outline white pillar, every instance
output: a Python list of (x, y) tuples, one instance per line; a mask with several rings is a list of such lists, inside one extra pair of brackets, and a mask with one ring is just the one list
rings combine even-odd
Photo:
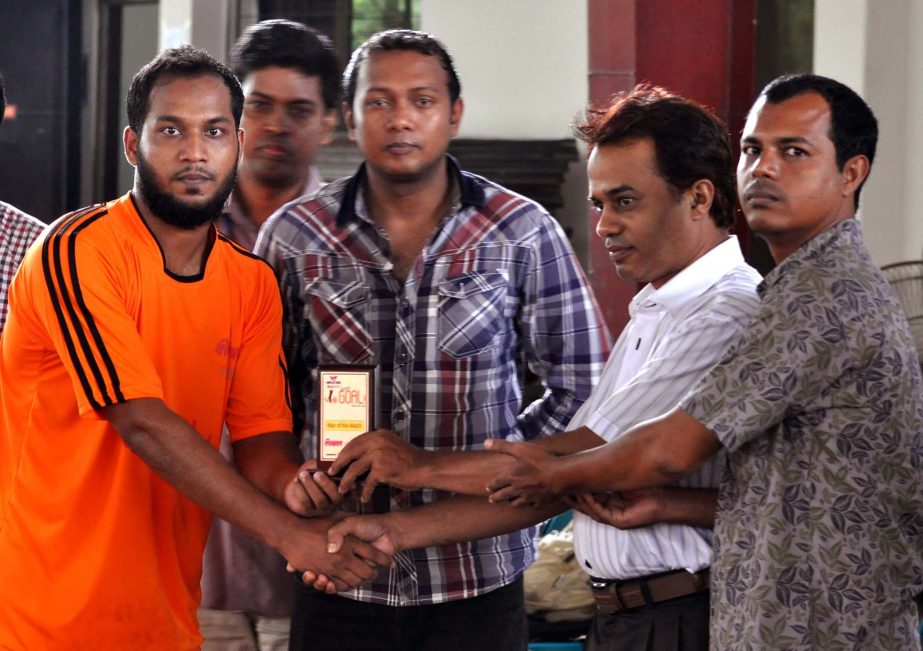
[[(445, 44), (452, 56), (461, 81), (465, 110), (459, 136), (465, 138), (525, 139), (562, 139), (572, 137), (570, 125), (575, 115), (585, 107), (589, 93), (588, 70), (588, 10), (586, 0), (467, 0), (463, 3), (443, 0), (421, 0), (421, 29), (431, 33)], [(572, 232), (572, 243), (585, 263), (587, 255), (586, 202), (587, 182), (582, 147), (581, 158), (570, 166), (564, 185), (564, 206), (556, 215)]]
[(874, 259), (880, 265), (923, 257), (923, 224), (919, 214), (923, 207), (923, 184), (918, 176), (923, 172), (923, 84), (918, 72), (923, 64), (923, 47), (918, 42), (923, 36), (923, 7), (915, 0), (815, 0), (814, 72), (843, 81), (862, 95), (874, 110), (879, 122), (878, 148), (871, 175), (862, 192), (860, 214), (867, 243)]
[(421, 7), (421, 28), (439, 38), (452, 54), (461, 80), (465, 109), (460, 135), (467, 138), (534, 139), (554, 139), (571, 137), (569, 124), (575, 113), (584, 107), (588, 96), (588, 35), (586, 2), (571, 0), (467, 0), (463, 3), (423, 0)]
[(204, 49), (217, 59), (226, 61), (233, 36), (229, 34), (230, 21), (233, 16), (230, 0), (161, 0), (159, 4), (160, 39), (159, 44), (161, 50), (188, 43)]

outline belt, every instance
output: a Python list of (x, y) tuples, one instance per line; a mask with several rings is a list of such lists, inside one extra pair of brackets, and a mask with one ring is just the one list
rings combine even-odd
[(590, 583), (599, 611), (606, 614), (610, 614), (651, 605), (693, 594), (709, 591), (709, 568), (694, 574), (683, 569), (629, 580), (611, 580), (591, 578)]

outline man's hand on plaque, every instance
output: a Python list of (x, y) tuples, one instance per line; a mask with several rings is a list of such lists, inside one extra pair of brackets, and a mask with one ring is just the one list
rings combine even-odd
[(345, 496), (339, 492), (336, 482), (326, 473), (317, 469), (316, 460), (309, 460), (300, 467), (293, 480), (287, 484), (284, 494), (284, 501), (287, 507), (295, 513), (307, 517), (314, 517), (331, 513), (337, 506), (343, 502)]
[(405, 489), (413, 489), (425, 487), (425, 483), (421, 479), (427, 462), (432, 453), (412, 445), (389, 430), (378, 430), (361, 435), (349, 442), (338, 455), (328, 472), (333, 476), (343, 472), (339, 484), (339, 492), (346, 495), (357, 481), (362, 480), (361, 499), (368, 503), (377, 484), (382, 483)]

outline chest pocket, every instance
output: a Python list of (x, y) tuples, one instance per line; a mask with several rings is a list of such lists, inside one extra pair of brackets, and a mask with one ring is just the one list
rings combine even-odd
[(350, 276), (312, 278), (306, 282), (304, 289), (305, 296), (304, 317), (310, 324), (318, 354), (318, 363), (369, 363), (373, 357), (372, 338), (368, 322), (368, 311), (370, 290), (367, 284)]
[(506, 271), (472, 272), (447, 278), (438, 284), (439, 299), (438, 339), (440, 350), (454, 358), (464, 358), (479, 354), (492, 346), (498, 333), (507, 328), (507, 321), (504, 316), (508, 283), (508, 275)]

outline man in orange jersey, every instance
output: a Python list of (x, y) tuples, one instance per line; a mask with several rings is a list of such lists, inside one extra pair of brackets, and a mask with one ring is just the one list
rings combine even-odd
[[(201, 641), (196, 621), (202, 553), (212, 511), (278, 550), (295, 568), (321, 568), (336, 577), (340, 590), (372, 576), (371, 564), (388, 564), (388, 557), (355, 540), (345, 553), (330, 559), (325, 548), (328, 519), (302, 520), (284, 507), (304, 504), (292, 481), (301, 460), (292, 439), (281, 345), (281, 305), (274, 275), (262, 261), (217, 234), (213, 224), (233, 185), (243, 132), (239, 128), (243, 95), (235, 76), (204, 52), (187, 46), (162, 53), (136, 75), (129, 90), (125, 153), (136, 169), (134, 190), (123, 198), (66, 215), (55, 223), (27, 256), (10, 290), (10, 315), (0, 347), (0, 649), (197, 649)], [(234, 441), (238, 474), (215, 451), (225, 422)]]

